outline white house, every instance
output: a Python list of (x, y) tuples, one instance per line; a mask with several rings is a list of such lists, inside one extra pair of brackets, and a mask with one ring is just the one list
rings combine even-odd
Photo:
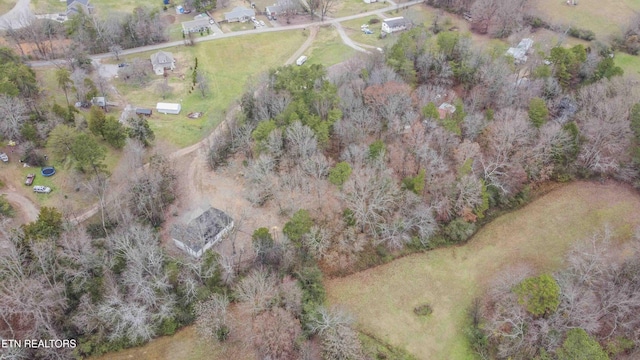
[(382, 26), (381, 30), (389, 34), (394, 32), (401, 31), (406, 29), (406, 20), (402, 17), (397, 17), (393, 18), (383, 19)]
[(235, 7), (232, 11), (224, 13), (225, 19), (228, 22), (243, 22), (247, 21), (253, 17), (255, 17), (255, 10), (242, 7)]
[(523, 63), (527, 61), (527, 55), (532, 46), (534, 42), (531, 38), (523, 38), (520, 42), (516, 47), (512, 47), (507, 50), (506, 55), (512, 56), (515, 60), (516, 64)]
[(175, 60), (171, 52), (158, 51), (158, 52), (151, 55), (150, 58), (153, 69), (156, 75), (163, 75), (165, 70), (165, 69), (174, 70), (175, 68)]
[(225, 235), (234, 228), (234, 220), (221, 210), (210, 207), (209, 209), (203, 212), (196, 217), (192, 216), (186, 225), (177, 225), (173, 227), (172, 236), (175, 245), (182, 250), (199, 259), (204, 253), (204, 252), (222, 240)]
[(164, 103), (161, 102), (157, 103), (156, 109), (158, 113), (167, 114), (179, 114), (181, 110), (181, 104), (175, 103)]

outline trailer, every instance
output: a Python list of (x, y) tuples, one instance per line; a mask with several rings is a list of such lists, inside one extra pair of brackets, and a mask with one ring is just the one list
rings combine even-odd
[(158, 102), (157, 105), (156, 109), (158, 113), (167, 114), (179, 114), (181, 110), (181, 104), (175, 103), (162, 103)]

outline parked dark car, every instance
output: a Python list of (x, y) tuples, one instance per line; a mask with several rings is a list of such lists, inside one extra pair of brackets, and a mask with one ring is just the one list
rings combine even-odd
[(35, 174), (28, 174), (26, 178), (25, 185), (32, 185), (33, 182), (35, 178)]

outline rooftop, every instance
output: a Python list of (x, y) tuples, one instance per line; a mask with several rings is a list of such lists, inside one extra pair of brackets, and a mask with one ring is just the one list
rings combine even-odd
[(232, 218), (222, 211), (211, 206), (210, 208), (188, 221), (186, 226), (175, 226), (172, 232), (172, 237), (181, 242), (190, 249), (197, 252), (205, 246), (207, 242), (215, 241), (216, 236), (233, 223)]
[(384, 19), (383, 22), (385, 23), (390, 27), (394, 27), (406, 25), (406, 22), (404, 17), (394, 17), (396, 18), (392, 18)]

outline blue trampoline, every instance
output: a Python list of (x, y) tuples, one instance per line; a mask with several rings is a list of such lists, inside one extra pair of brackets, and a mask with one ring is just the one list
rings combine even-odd
[(55, 174), (55, 172), (56, 172), (54, 167), (43, 167), (41, 171), (42, 176), (47, 177), (49, 177)]

